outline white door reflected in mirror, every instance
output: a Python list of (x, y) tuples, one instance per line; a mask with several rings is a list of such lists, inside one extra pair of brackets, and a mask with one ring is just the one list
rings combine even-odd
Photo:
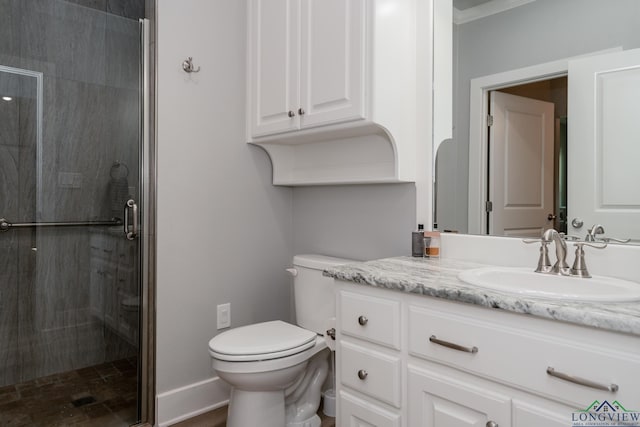
[[(590, 227), (594, 224), (604, 224), (607, 237), (630, 238), (640, 239), (640, 145), (638, 141), (640, 133), (640, 49), (635, 49), (570, 61), (568, 99), (572, 119), (568, 124), (568, 214), (579, 218)], [(585, 231), (572, 225), (568, 233), (584, 237)]]

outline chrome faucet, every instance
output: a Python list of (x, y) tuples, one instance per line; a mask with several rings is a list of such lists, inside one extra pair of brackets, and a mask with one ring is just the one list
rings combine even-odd
[(606, 233), (605, 232), (603, 226), (599, 224), (595, 225), (589, 229), (585, 238), (585, 241), (590, 242), (595, 242), (597, 239), (597, 235)]
[(567, 248), (563, 233), (560, 233), (554, 229), (549, 229), (543, 232), (541, 241), (547, 243), (554, 242), (556, 253), (556, 262), (547, 273), (553, 274), (566, 275), (570, 274), (570, 268), (566, 261), (567, 252)]
[[(535, 272), (587, 278), (591, 277), (585, 262), (584, 246), (589, 246), (598, 249), (604, 249), (607, 245), (606, 241), (604, 244), (590, 243), (594, 241), (585, 241), (573, 242), (576, 247), (575, 258), (573, 266), (569, 267), (566, 260), (567, 250), (564, 233), (560, 233), (554, 229), (548, 229), (543, 232), (541, 239), (529, 240), (528, 239), (522, 240), (526, 243), (541, 243), (539, 260)], [(556, 250), (556, 261), (552, 267), (548, 254), (548, 245), (553, 242)], [(602, 234), (605, 230), (599, 231), (603, 227), (598, 225), (589, 230), (589, 234), (595, 237), (596, 234)], [(575, 239), (575, 237), (569, 237)]]
[(603, 226), (599, 224), (595, 224), (589, 229), (585, 238), (585, 242), (603, 242), (607, 243), (611, 242), (624, 243), (628, 243), (632, 239), (626, 238), (628, 239), (621, 239), (609, 237), (602, 237), (598, 238), (597, 236), (605, 233)]

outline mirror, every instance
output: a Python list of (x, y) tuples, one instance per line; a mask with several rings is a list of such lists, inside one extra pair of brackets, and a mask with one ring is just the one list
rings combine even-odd
[[(498, 0), (454, 0), (453, 53), (453, 138), (434, 145), (436, 160), (434, 196), (434, 227), (442, 231), (522, 237), (539, 235), (541, 229), (553, 227), (583, 239), (594, 224), (601, 224), (606, 232), (597, 237), (631, 238), (633, 243), (640, 243), (640, 147), (633, 140), (640, 132), (637, 115), (640, 110), (640, 39), (640, 5), (634, 0), (524, 0), (517, 2)], [(536, 216), (537, 223), (523, 219)], [(586, 81), (593, 87), (581, 87)], [(533, 146), (526, 140), (533, 137)], [(491, 115), (494, 123), (488, 127)]]

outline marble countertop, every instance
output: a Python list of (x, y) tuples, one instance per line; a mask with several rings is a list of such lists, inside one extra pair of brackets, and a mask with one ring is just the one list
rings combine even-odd
[(591, 302), (556, 301), (533, 298), (525, 298), (482, 288), (464, 283), (456, 277), (463, 270), (488, 266), (487, 265), (446, 259), (435, 260), (407, 257), (397, 257), (338, 266), (324, 270), (324, 275), (340, 280), (450, 300), (518, 313), (528, 314), (544, 318), (569, 322), (592, 327), (637, 335), (640, 335), (640, 302), (597, 303)]

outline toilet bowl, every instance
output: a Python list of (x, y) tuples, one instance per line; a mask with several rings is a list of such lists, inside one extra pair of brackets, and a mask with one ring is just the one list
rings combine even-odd
[[(232, 386), (227, 419), (227, 427), (263, 426), (268, 427), (320, 427), (320, 418), (316, 415), (320, 402), (322, 388), (329, 371), (328, 357), (330, 353), (323, 335), (328, 320), (335, 316), (334, 291), (333, 280), (322, 276), (322, 270), (332, 265), (345, 264), (348, 260), (315, 255), (299, 255), (294, 258), (294, 269), (288, 269), (294, 276), (294, 289), (298, 326), (278, 320), (235, 328), (217, 335), (209, 341), (209, 352), (212, 358), (212, 365), (220, 378)], [(298, 313), (303, 307), (306, 313)]]

